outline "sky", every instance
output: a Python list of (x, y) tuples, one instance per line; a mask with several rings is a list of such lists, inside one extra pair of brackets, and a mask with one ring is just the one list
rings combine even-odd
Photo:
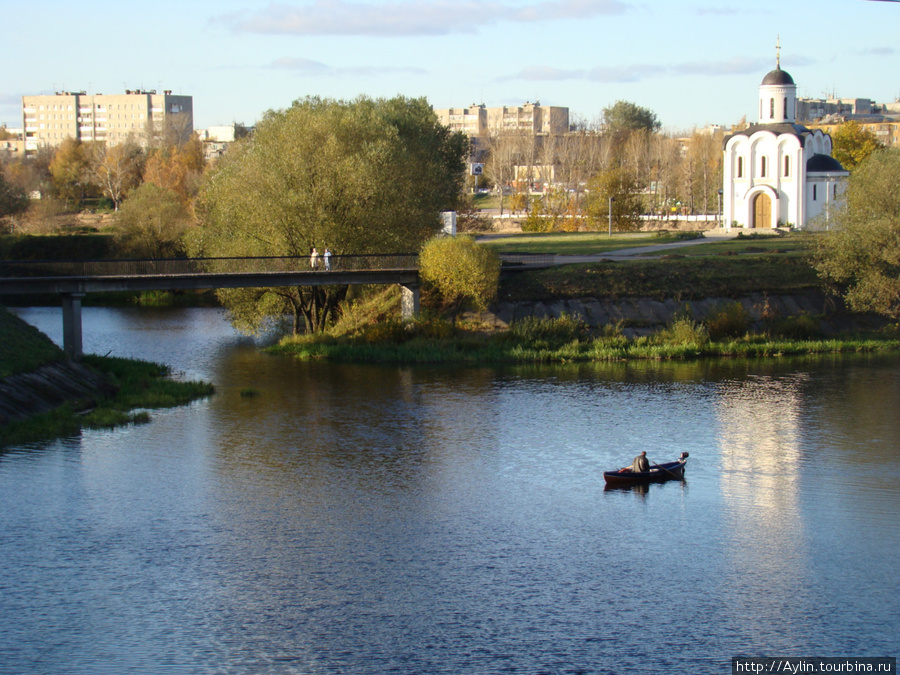
[(775, 67), (777, 40), (781, 46), (781, 65), (797, 83), (799, 97), (859, 97), (887, 103), (900, 98), (900, 2), (864, 0), (759, 0), (748, 2), (709, 0), (433, 0), (159, 0), (141, 3), (107, 0), (31, 0), (24, 2), (1, 0), (4, 39), (0, 40), (0, 124), (21, 128), (21, 96), (67, 91), (113, 94), (140, 88), (193, 96), (195, 128), (235, 122), (252, 125), (268, 110), (281, 110), (307, 95), (351, 100), (359, 95), (425, 97), (434, 108), (462, 107), (481, 102), (492, 108), (529, 102), (568, 107), (572, 120), (597, 121), (606, 107), (623, 99), (653, 110), (666, 130), (677, 132), (713, 124), (731, 125), (744, 118), (755, 123), (758, 86), (767, 72)]

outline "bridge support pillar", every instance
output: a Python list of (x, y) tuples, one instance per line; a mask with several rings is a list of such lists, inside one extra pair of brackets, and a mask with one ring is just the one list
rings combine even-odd
[(419, 313), (420, 307), (420, 293), (418, 285), (414, 286), (410, 285), (401, 285), (402, 296), (401, 297), (401, 315), (403, 320), (409, 320)]
[(84, 293), (67, 293), (62, 295), (63, 323), (63, 348), (69, 358), (76, 361), (80, 360), (82, 356), (82, 327), (81, 304)]

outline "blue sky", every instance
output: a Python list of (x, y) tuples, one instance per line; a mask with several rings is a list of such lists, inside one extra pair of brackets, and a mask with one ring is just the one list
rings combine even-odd
[(900, 3), (859, 0), (759, 0), (755, 2), (600, 0), (305, 0), (261, 2), (245, 0), (160, 0), (138, 3), (107, 0), (0, 2), (4, 19), (0, 55), (5, 70), (0, 82), (0, 123), (20, 127), (20, 96), (76, 90), (111, 94), (138, 87), (193, 95), (196, 128), (236, 121), (251, 125), (268, 109), (284, 109), (299, 97), (424, 96), (437, 108), (483, 103), (489, 106), (516, 105), (529, 101), (569, 107), (572, 117), (596, 120), (604, 107), (624, 98), (654, 111), (667, 130), (685, 130), (712, 123), (733, 124), (745, 116), (755, 122), (757, 85), (775, 63), (775, 40), (780, 35), (782, 67), (794, 76), (800, 96), (867, 97), (883, 102), (900, 98)]

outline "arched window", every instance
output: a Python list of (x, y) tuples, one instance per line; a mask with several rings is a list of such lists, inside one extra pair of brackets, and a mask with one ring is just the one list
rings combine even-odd
[(743, 161), (743, 157), (738, 157), (737, 162), (737, 178), (743, 178), (743, 170), (744, 165)]
[(764, 178), (767, 174), (767, 159), (765, 156), (761, 158), (761, 169), (760, 176)]
[(784, 158), (784, 162), (783, 173), (784, 177), (790, 177), (790, 157), (786, 155)]

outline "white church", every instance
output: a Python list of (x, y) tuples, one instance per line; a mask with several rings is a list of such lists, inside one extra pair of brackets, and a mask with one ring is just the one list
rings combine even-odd
[(796, 122), (797, 88), (790, 74), (780, 68), (780, 55), (776, 60), (776, 68), (765, 76), (759, 88), (759, 123), (726, 137), (724, 143), (723, 224), (725, 228), (764, 228), (787, 227), (806, 229), (818, 222), (824, 227), (830, 211), (841, 192), (849, 174), (832, 155), (832, 138), (820, 130), (810, 130)]

